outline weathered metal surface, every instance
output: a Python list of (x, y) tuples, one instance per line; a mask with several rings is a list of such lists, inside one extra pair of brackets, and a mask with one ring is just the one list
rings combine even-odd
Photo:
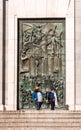
[(35, 104), (33, 100), (32, 101), (31, 96), (35, 88), (36, 83), (40, 83), (41, 88), (40, 89), (45, 92), (43, 107), (44, 108), (48, 108), (49, 106), (48, 102), (47, 101), (47, 96), (49, 92), (51, 87), (54, 87), (56, 90), (58, 102), (58, 104), (63, 106), (65, 103), (65, 20), (57, 20), (52, 19), (48, 20), (20, 20), (19, 23), (19, 58), (18, 56), (19, 64), (19, 75), (18, 73), (19, 79), (19, 109), (24, 109), (35, 108)]

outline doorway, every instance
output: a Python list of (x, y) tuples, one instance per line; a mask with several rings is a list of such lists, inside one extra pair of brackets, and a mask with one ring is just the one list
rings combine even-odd
[(32, 99), (32, 94), (35, 89), (36, 84), (40, 84), (40, 88), (45, 94), (44, 96), (42, 108), (45, 109), (49, 109), (49, 106), (47, 101), (47, 97), (49, 92), (52, 87), (54, 87), (56, 91), (58, 103), (60, 107), (65, 105), (65, 78), (66, 80), (65, 73), (66, 64), (65, 59), (65, 19), (63, 18), (48, 18), (36, 19), (32, 18), (30, 19), (18, 19), (18, 64), (18, 75), (17, 73), (18, 81), (18, 95), (17, 93), (18, 99), (18, 109), (34, 109), (35, 107), (35, 103)]

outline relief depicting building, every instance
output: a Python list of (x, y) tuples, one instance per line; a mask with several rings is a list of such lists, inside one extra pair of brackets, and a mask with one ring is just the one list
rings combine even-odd
[[(60, 105), (64, 106), (64, 105), (68, 104), (70, 110), (81, 110), (81, 96), (80, 92), (81, 88), (80, 73), (80, 20), (80, 14), (78, 14), (80, 9), (79, 5), (80, 1), (75, 1), (76, 8), (75, 9), (75, 14), (74, 13), (74, 0), (64, 0), (60, 1), (56, 0), (41, 0), (37, 1), (29, 0), (24, 0), (24, 2), (21, 0), (9, 0), (4, 1), (0, 0), (0, 20), (1, 18), (0, 25), (0, 57), (1, 55), (0, 63), (1, 61), (0, 68), (0, 72), (1, 76), (0, 81), (0, 110), (3, 110), (4, 106), (7, 110), (12, 110), (32, 108), (31, 107), (32, 102), (29, 107), (27, 104), (29, 100), (23, 98), (26, 97), (21, 94), (24, 90), (24, 94), (34, 91), (34, 87), (36, 83), (40, 83), (42, 91), (49, 91), (52, 86), (54, 85), (56, 89), (58, 97), (58, 101)], [(23, 105), (21, 100), (24, 100)], [(75, 29), (74, 26), (74, 21), (75, 20)], [(46, 108), (46, 105), (43, 107)], [(75, 18), (74, 20), (74, 14)]]

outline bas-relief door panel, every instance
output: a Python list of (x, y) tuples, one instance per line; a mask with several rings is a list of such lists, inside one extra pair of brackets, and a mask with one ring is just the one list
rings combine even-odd
[(49, 92), (51, 87), (54, 87), (56, 90), (58, 102), (59, 105), (64, 106), (65, 102), (65, 19), (19, 19), (18, 22), (18, 103), (19, 109), (30, 109), (35, 108), (35, 103), (32, 99), (31, 96), (35, 88), (35, 85), (39, 83), (40, 85), (40, 89), (45, 92), (43, 106), (42, 104), (42, 108), (46, 108), (45, 109), (49, 108), (49, 105), (47, 101), (47, 96)]

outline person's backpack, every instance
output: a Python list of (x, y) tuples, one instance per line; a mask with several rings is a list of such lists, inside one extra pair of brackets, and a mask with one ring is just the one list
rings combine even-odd
[(48, 96), (48, 100), (49, 104), (50, 102), (54, 102), (55, 100), (55, 98), (54, 93), (50, 92)]

